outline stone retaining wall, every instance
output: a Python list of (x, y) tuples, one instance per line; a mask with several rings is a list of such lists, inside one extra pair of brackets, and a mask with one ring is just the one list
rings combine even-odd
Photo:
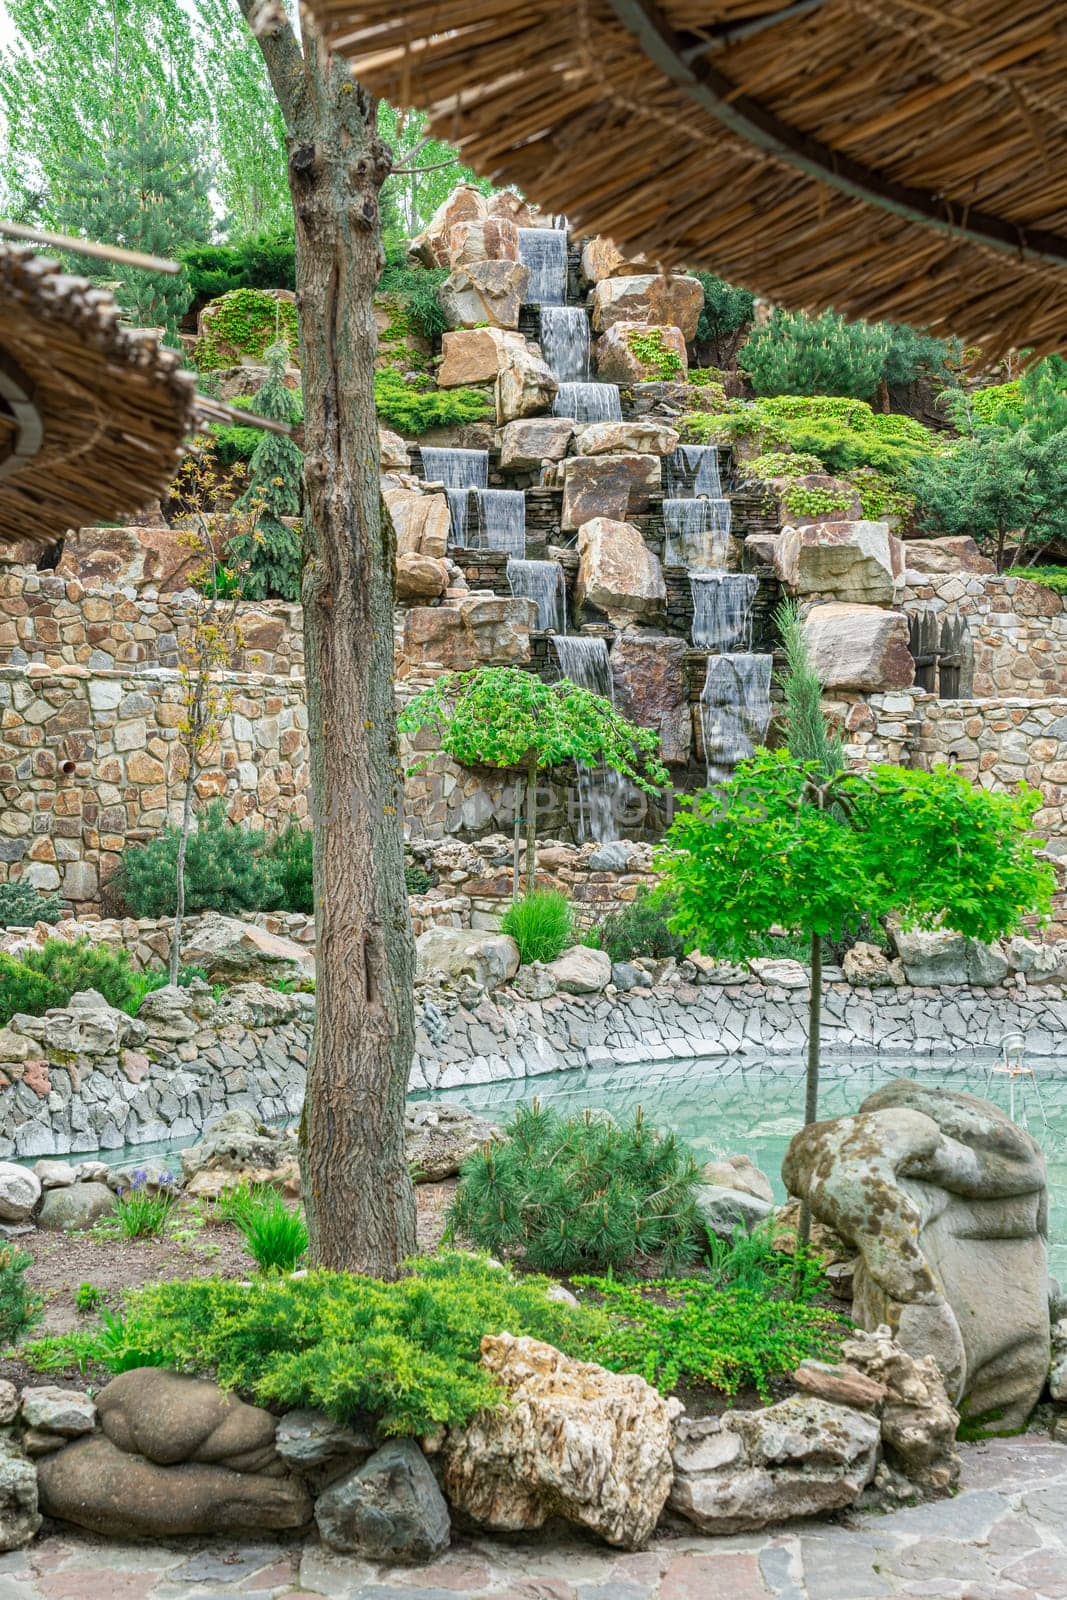
[(1061, 693), (1067, 688), (1064, 665), (1067, 654), (1067, 597), (1025, 579), (972, 573), (961, 568), (945, 574), (923, 574), (920, 581), (909, 584), (904, 608), (910, 612), (929, 611), (940, 617), (958, 616), (964, 620), (969, 638), (971, 660), (966, 663), (962, 691), (975, 697), (1012, 695), (1044, 697)]

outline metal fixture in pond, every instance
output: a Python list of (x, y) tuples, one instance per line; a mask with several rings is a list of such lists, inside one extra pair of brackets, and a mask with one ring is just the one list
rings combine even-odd
[(999, 1049), (999, 1059), (989, 1070), (987, 1077), (987, 1093), (991, 1094), (994, 1076), (1006, 1076), (1008, 1085), (1008, 1112), (1013, 1121), (1017, 1121), (1024, 1127), (1029, 1127), (1029, 1116), (1027, 1108), (1027, 1090), (1032, 1087), (1043, 1127), (1048, 1128), (1048, 1119), (1039, 1082), (1033, 1068), (1026, 1060), (1027, 1042), (1025, 1034), (1020, 1031), (1009, 1031), (1002, 1036)]

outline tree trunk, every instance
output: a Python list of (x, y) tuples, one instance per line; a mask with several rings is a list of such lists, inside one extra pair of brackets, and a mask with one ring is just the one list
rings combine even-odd
[(537, 755), (535, 751), (529, 753), (525, 790), (526, 828), (526, 849), (525, 872), (526, 891), (527, 897), (534, 892), (536, 873), (537, 784), (538, 776)]
[[(821, 940), (818, 934), (812, 933), (810, 947), (811, 974), (809, 1002), (808, 1038), (804, 1125), (808, 1125), (817, 1121), (821, 1046), (821, 1013), (822, 961)], [(811, 1212), (809, 1202), (805, 1199), (801, 1203), (798, 1231), (798, 1253), (807, 1249), (810, 1237)]]
[[(259, 40), (286, 121), (290, 184), (295, 215), (297, 300), (305, 409), (305, 563), (302, 590), (313, 810), (317, 980), (315, 1025), (300, 1132), (301, 1167), (312, 1262), (389, 1278), (415, 1246), (415, 1200), (404, 1152), (404, 1103), (414, 1044), (413, 999), (414, 949), (404, 876), (401, 775), (393, 690), (394, 539), (390, 519), (381, 515), (378, 434), (372, 391), (376, 340), (372, 298), (383, 263), (378, 195), (392, 158), (375, 133), (376, 103), (355, 83), (345, 62), (325, 52), (305, 16), (303, 55), (290, 29), (273, 22)], [(255, 0), (238, 0), (247, 16)]]
[(195, 777), (192, 754), (186, 781), (183, 805), (183, 814), (176, 861), (176, 890), (175, 913), (172, 931), (169, 967), (169, 983), (176, 986), (180, 967), (182, 925), (185, 908), (185, 867), (188, 840), (191, 829), (193, 788)]

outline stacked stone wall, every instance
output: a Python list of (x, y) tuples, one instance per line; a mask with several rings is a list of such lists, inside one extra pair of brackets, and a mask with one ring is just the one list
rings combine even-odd
[(943, 617), (960, 616), (966, 625), (972, 658), (965, 665), (964, 689), (973, 697), (1034, 696), (1040, 698), (1067, 693), (1067, 597), (1024, 579), (975, 573), (961, 569), (943, 574), (927, 574), (909, 586), (904, 608), (910, 612), (931, 611)]

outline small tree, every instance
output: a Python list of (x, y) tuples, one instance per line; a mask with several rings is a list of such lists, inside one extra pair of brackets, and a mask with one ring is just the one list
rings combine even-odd
[[(226, 553), (242, 567), (242, 594), (251, 600), (275, 597), (292, 602), (299, 600), (302, 551), (300, 531), (284, 523), (283, 517), (296, 518), (300, 512), (304, 455), (291, 437), (264, 430), (249, 461), (248, 487), (236, 507), (254, 515), (253, 526), (233, 537)], [(296, 395), (286, 387), (285, 376), (290, 352), (284, 342), (278, 340), (265, 350), (268, 377), (255, 396), (254, 411), (268, 419), (293, 424), (303, 415)]]
[(398, 718), (400, 730), (412, 734), (427, 726), (435, 730), (441, 750), (464, 766), (482, 765), (523, 771), (526, 830), (525, 874), (528, 893), (533, 889), (536, 866), (536, 796), (538, 776), (572, 761), (592, 766), (602, 764), (625, 777), (647, 793), (654, 794), (665, 786), (670, 776), (658, 758), (659, 736), (654, 730), (639, 727), (621, 716), (607, 699), (564, 679), (548, 684), (534, 674), (518, 668), (487, 667), (460, 674), (443, 674), (434, 685), (413, 697)]
[(689, 799), (667, 833), (661, 859), (666, 881), (676, 897), (672, 926), (693, 945), (715, 954), (744, 960), (775, 924), (810, 938), (813, 961), (810, 1004), (805, 1123), (817, 1120), (821, 1019), (820, 939), (893, 914), (913, 928), (945, 927), (987, 941), (1014, 932), (1027, 912), (1046, 912), (1054, 883), (1050, 866), (1036, 858), (1041, 843), (1030, 827), (1042, 796), (1024, 784), (1013, 794), (975, 788), (959, 773), (943, 765), (926, 772), (885, 765), (863, 772), (826, 772), (819, 761), (799, 760), (787, 750), (758, 750), (719, 790)]

